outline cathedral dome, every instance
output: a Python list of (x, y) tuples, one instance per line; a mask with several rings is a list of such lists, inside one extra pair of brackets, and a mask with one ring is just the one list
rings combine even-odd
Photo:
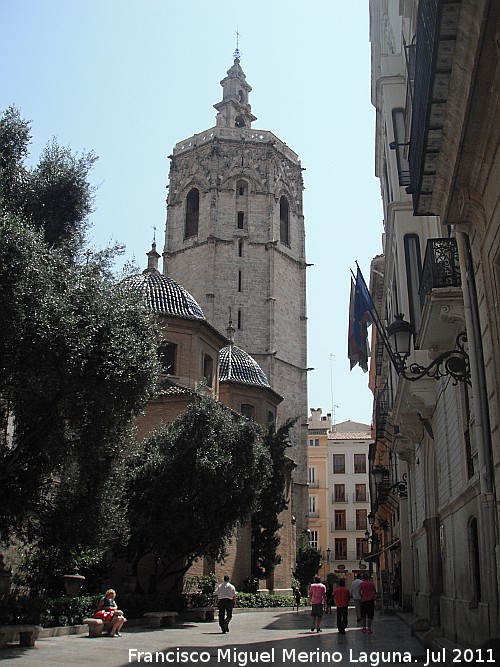
[(220, 350), (219, 355), (219, 378), (220, 382), (227, 382), (231, 381), (255, 386), (270, 387), (266, 376), (260, 367), (254, 359), (242, 349), (231, 343)]
[(153, 244), (152, 250), (148, 254), (148, 268), (141, 274), (128, 279), (129, 283), (145, 294), (148, 305), (153, 312), (158, 315), (169, 315), (189, 319), (206, 320), (202, 309), (188, 291), (171, 278), (160, 273), (156, 267), (158, 255), (156, 251), (156, 244)]

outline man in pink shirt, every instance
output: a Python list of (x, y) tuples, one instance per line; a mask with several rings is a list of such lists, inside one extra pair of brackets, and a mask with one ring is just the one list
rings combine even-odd
[(360, 586), (361, 613), (363, 624), (362, 632), (372, 634), (371, 626), (374, 615), (374, 611), (376, 592), (375, 585), (370, 579), (368, 573), (363, 573), (363, 580)]
[(320, 579), (317, 575), (310, 587), (308, 603), (311, 604), (311, 615), (312, 619), (311, 624), (311, 631), (314, 632), (315, 628), (318, 633), (321, 632), (320, 626), (323, 615), (324, 607), (326, 603), (326, 586), (322, 584)]

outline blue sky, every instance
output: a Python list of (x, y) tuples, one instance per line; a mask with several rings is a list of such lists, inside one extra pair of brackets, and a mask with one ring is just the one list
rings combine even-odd
[(16, 105), (24, 118), (32, 121), (31, 157), (34, 163), (46, 143), (53, 138), (76, 153), (93, 151), (100, 157), (90, 177), (97, 189), (91, 242), (100, 248), (114, 239), (126, 245), (125, 258), (144, 268), (155, 228), (158, 246), (162, 250), (166, 211), (165, 202), (170, 153), (176, 142), (215, 125), (215, 104), (223, 97), (220, 82), (232, 63), (238, 29), (242, 67), (253, 90), (250, 95), (255, 129), (270, 130), (299, 154), (304, 170), (304, 202), (308, 271), (308, 365), (316, 370), (309, 373), (309, 406), (329, 412), (334, 408), (335, 420), (371, 421), (371, 398), (366, 375), (357, 367), (350, 372), (347, 356), (347, 333), (350, 274), (357, 260), (367, 280), (371, 258), (381, 252), (382, 212), (379, 183), (374, 174), (375, 112), (370, 100), (370, 60), (368, 0), (337, 2), (333, 0), (255, 0), (251, 3), (155, 0), (0, 0), (0, 109)]

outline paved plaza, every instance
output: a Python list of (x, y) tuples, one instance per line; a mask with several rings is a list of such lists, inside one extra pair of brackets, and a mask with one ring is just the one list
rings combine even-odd
[(345, 635), (338, 634), (335, 624), (336, 612), (324, 616), (321, 633), (310, 632), (310, 607), (298, 611), (276, 609), (257, 611), (237, 610), (231, 623), (229, 634), (221, 634), (217, 621), (206, 623), (184, 623), (175, 628), (149, 630), (142, 626), (125, 629), (121, 638), (104, 637), (91, 639), (83, 634), (39, 639), (34, 648), (9, 647), (0, 651), (0, 658), (8, 667), (51, 667), (60, 665), (90, 667), (125, 667), (132, 664), (209, 665), (232, 665), (239, 667), (249, 667), (253, 665), (333, 664), (356, 667), (399, 665), (411, 663), (419, 667), (425, 667), (426, 652), (418, 641), (411, 636), (409, 628), (396, 615), (377, 613), (373, 625), (373, 635), (364, 634), (356, 623), (353, 609), (349, 609), (349, 626)]

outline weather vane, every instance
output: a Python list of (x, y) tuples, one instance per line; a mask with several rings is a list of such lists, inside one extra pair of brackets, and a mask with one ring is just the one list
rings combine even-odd
[(239, 59), (241, 57), (241, 53), (239, 49), (239, 34), (238, 25), (237, 27), (236, 34), (237, 38), (236, 49), (233, 54), (233, 56), (235, 59)]
[(154, 224), (152, 228), (153, 230), (153, 243), (156, 243), (156, 229), (157, 229), (155, 225)]

